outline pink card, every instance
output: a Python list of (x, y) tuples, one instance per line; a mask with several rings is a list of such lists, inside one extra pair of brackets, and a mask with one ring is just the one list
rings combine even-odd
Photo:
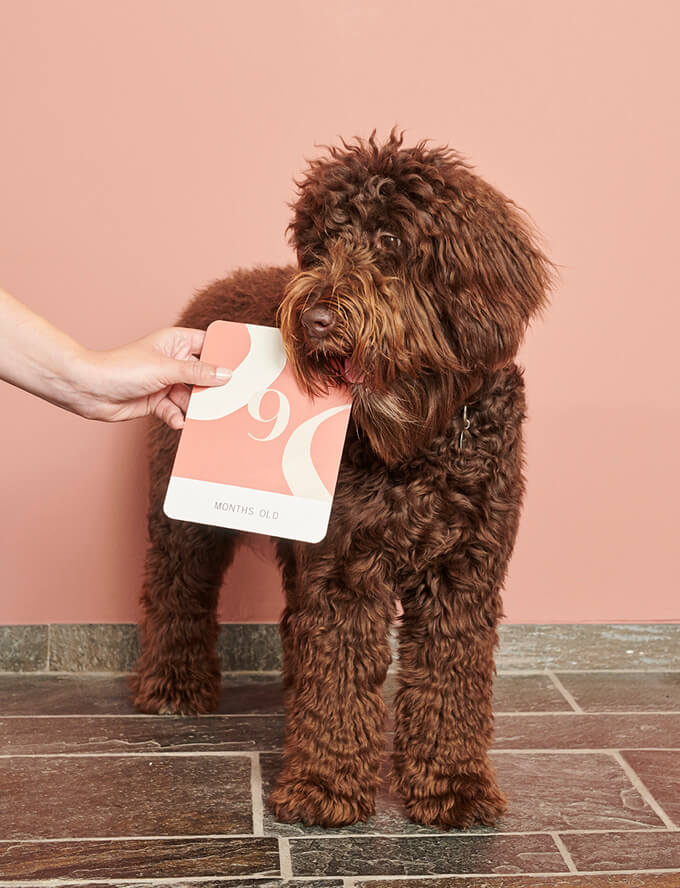
[(351, 407), (351, 395), (346, 389), (332, 388), (328, 395), (312, 399), (299, 389), (287, 361), (279, 329), (217, 320), (208, 327), (201, 359), (234, 369), (232, 378), (223, 386), (193, 389), (163, 509), (172, 518), (311, 542), (321, 541), (326, 533)]

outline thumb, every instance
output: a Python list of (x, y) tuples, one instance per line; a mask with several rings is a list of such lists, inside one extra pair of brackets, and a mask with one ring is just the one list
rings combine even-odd
[(190, 385), (207, 386), (223, 385), (232, 377), (232, 371), (227, 368), (218, 367), (203, 361), (191, 360), (173, 360), (169, 368), (169, 375), (168, 384), (182, 383)]

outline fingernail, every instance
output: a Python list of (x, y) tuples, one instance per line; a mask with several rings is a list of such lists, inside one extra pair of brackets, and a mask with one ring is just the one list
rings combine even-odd
[(229, 380), (232, 376), (232, 370), (225, 368), (221, 367), (217, 367), (215, 373), (217, 379), (224, 380)]

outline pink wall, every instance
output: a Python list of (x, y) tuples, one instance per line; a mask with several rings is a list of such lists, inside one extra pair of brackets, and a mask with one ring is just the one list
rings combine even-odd
[[(676, 46), (680, 9), (674, 2), (457, 0), (231, 3), (220, 0), (117, 0), (113, 2), (0, 0), (0, 28), (5, 38), (0, 56), (0, 283), (91, 347), (114, 346), (172, 321), (193, 290), (237, 266), (289, 261), (284, 235), (293, 180), (318, 144), (401, 124), (412, 141), (425, 137), (452, 144), (473, 159), (481, 173), (531, 211), (563, 273), (553, 307), (523, 348), (530, 402), (528, 503), (506, 593), (506, 614), (514, 622), (671, 620), (680, 617), (677, 601), (678, 405), (677, 341), (680, 322), (677, 208), (679, 142)], [(144, 546), (145, 473), (143, 423), (110, 426), (85, 422), (2, 384), (0, 391), (1, 438), (0, 623), (134, 621)], [(275, 572), (262, 539), (239, 561), (224, 590), (222, 617), (234, 621), (276, 620), (282, 605)]]

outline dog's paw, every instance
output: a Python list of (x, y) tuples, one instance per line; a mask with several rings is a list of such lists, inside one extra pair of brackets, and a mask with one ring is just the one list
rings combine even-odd
[(172, 715), (198, 715), (212, 712), (217, 708), (220, 698), (220, 675), (211, 672), (204, 675), (183, 680), (181, 676), (175, 675), (171, 678), (164, 676), (146, 674), (139, 672), (130, 677), (130, 686), (134, 705), (142, 712), (151, 714)]
[(278, 821), (291, 823), (301, 822), (308, 826), (317, 825), (324, 827), (339, 827), (365, 821), (376, 812), (374, 799), (359, 791), (351, 796), (340, 795), (321, 785), (308, 780), (295, 780), (282, 777), (269, 799), (269, 804)]
[(403, 799), (410, 818), (418, 823), (443, 829), (465, 829), (477, 824), (488, 826), (493, 826), (506, 810), (508, 803), (493, 779), (474, 778), (469, 776), (459, 776), (450, 779), (448, 790), (441, 794), (428, 794), (425, 787), (417, 794), (411, 792)]

